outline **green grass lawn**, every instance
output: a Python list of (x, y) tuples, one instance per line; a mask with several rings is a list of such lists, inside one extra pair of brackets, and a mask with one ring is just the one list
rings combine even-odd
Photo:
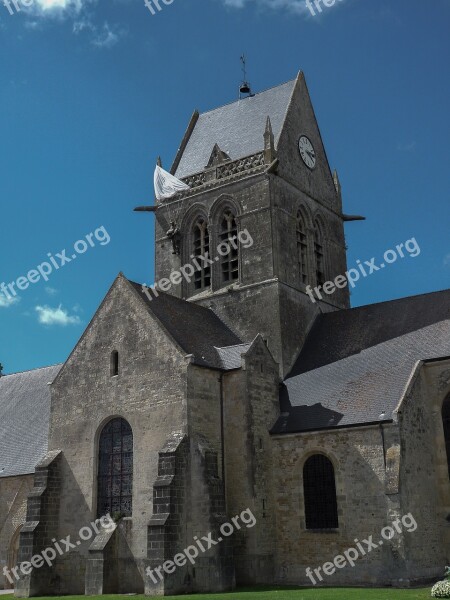
[[(201, 594), (178, 596), (153, 597), (159, 600), (203, 600), (424, 600), (430, 598), (430, 587), (415, 589), (398, 589), (388, 588), (378, 589), (356, 588), (310, 588), (296, 589), (288, 588), (282, 589), (278, 588), (242, 589), (234, 592), (219, 594)], [(109, 595), (94, 597), (99, 600), (130, 600), (131, 596)], [(64, 597), (68, 600), (86, 600), (85, 596)], [(136, 595), (131, 598), (138, 600), (150, 600), (147, 596)], [(3, 595), (0, 600), (12, 600), (13, 596)], [(55, 600), (55, 597), (47, 597), (39, 600)]]

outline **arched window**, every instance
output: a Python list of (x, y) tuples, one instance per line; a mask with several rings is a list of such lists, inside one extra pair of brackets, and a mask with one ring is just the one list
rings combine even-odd
[(99, 441), (98, 488), (98, 516), (119, 514), (123, 516), (131, 516), (132, 512), (133, 459), (133, 436), (131, 428), (127, 421), (121, 418), (114, 418), (106, 424), (101, 433)]
[(445, 441), (446, 447), (447, 460), (448, 466), (449, 478), (450, 480), (450, 394), (444, 401), (442, 408), (442, 415), (444, 434)]
[(110, 375), (113, 376), (117, 376), (119, 373), (119, 355), (117, 351), (113, 351), (111, 354), (110, 365)]
[(304, 465), (303, 476), (306, 529), (334, 529), (338, 528), (338, 521), (337, 502), (335, 481), (334, 468), (330, 460), (324, 454), (317, 454), (310, 457)]
[(306, 284), (308, 280), (307, 266), (307, 262), (308, 251), (306, 230), (303, 218), (300, 212), (298, 210), (296, 221), (296, 231), (297, 253), (297, 257), (299, 278), (302, 283)]
[[(235, 216), (230, 210), (226, 210), (223, 215), (220, 225), (220, 243), (228, 242), (229, 252), (225, 255), (221, 257), (221, 271), (222, 281), (224, 283), (238, 280), (239, 276), (239, 262), (237, 236), (237, 226)], [(231, 244), (228, 240), (232, 240)]]
[(318, 223), (316, 223), (315, 228), (315, 238), (314, 249), (316, 272), (316, 284), (322, 286), (325, 282), (324, 252), (323, 243), (323, 238), (321, 229)]
[[(199, 218), (195, 223), (193, 229), (193, 253), (195, 257), (209, 257), (209, 234), (207, 222), (203, 218)], [(201, 269), (197, 270), (194, 275), (194, 286), (195, 290), (201, 290), (210, 286), (211, 278), (211, 269), (209, 265), (200, 259), (199, 264), (202, 265)]]

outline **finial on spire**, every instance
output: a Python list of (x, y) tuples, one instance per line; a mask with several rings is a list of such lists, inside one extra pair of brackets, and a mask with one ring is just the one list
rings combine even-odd
[(275, 151), (274, 136), (272, 128), (271, 123), (270, 117), (268, 115), (266, 122), (266, 127), (264, 135), (264, 156), (266, 164), (271, 164), (275, 157)]
[(157, 159), (157, 165), (162, 168), (162, 161), (160, 156), (158, 156)]
[(339, 197), (341, 196), (341, 186), (337, 170), (335, 169), (333, 173), (333, 179), (336, 191)]

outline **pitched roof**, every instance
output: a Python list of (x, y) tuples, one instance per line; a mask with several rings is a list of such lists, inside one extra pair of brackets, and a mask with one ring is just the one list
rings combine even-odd
[(202, 114), (200, 114), (186, 145), (176, 170), (175, 175), (180, 178), (202, 171), (208, 163), (215, 144), (233, 160), (256, 153), (264, 149), (264, 141), (263, 137), (268, 115), (270, 119), (276, 145), (280, 135), (295, 83), (295, 79), (281, 85)]
[(280, 399), (282, 414), (273, 429), (273, 433), (286, 433), (372, 423), (391, 420), (393, 412), (399, 404), (409, 377), (417, 361), (442, 357), (450, 355), (450, 290), (345, 310), (321, 315), (311, 331), (299, 357), (281, 389)]
[(437, 292), (408, 297), (325, 314), (318, 318), (289, 376), (298, 374), (358, 353), (365, 349), (388, 340), (450, 318), (450, 289)]
[(48, 383), (52, 382), (62, 365), (56, 365), (30, 371), (2, 376), (0, 380), (0, 477), (6, 477), (33, 473), (37, 464), (47, 453), (50, 409), (50, 391)]
[[(150, 300), (142, 290), (142, 285), (135, 282), (129, 281), (149, 309), (175, 341), (187, 354), (192, 354), (194, 363), (206, 367), (221, 369), (237, 368), (241, 365), (236, 358), (236, 352), (234, 348), (225, 352), (226, 348), (241, 345), (242, 341), (211, 309), (183, 300), (169, 294), (160, 292), (158, 297), (154, 297), (150, 290), (149, 294), (154, 298)], [(245, 352), (246, 346), (241, 351)]]
[(251, 347), (251, 343), (246, 343), (237, 345), (220, 348), (215, 348), (220, 358), (222, 366), (224, 370), (229, 370), (233, 369), (240, 368), (242, 363), (242, 354), (246, 353), (249, 349)]

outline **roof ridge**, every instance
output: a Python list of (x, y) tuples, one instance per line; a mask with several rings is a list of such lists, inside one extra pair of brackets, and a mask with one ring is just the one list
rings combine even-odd
[(251, 345), (252, 342), (243, 342), (239, 344), (234, 344), (226, 346), (214, 346), (214, 348), (219, 349), (225, 349), (232, 348), (236, 347), (243, 346)]
[[(190, 306), (195, 307), (195, 310), (209, 311), (213, 313), (218, 320), (229, 330), (237, 337), (239, 337), (234, 331), (213, 309), (182, 298), (177, 297), (172, 294), (158, 290), (158, 296), (155, 296), (155, 300), (160, 296), (167, 298), (176, 302), (182, 303)], [(133, 281), (129, 279), (128, 280), (131, 284), (148, 289), (152, 289), (151, 287), (141, 283)]]
[(58, 366), (62, 366), (65, 362), (61, 362), (41, 367), (39, 367), (32, 369), (28, 369), (20, 371), (4, 374), (0, 379), (0, 380), (6, 377), (10, 377), (10, 376), (33, 372), (42, 370), (47, 369)]
[(293, 83), (297, 80), (294, 78), (284, 82), (270, 87), (255, 93), (251, 96), (244, 98), (239, 98), (235, 100), (231, 101), (215, 107), (204, 112), (199, 112), (199, 117), (206, 115), (217, 110), (219, 110), (225, 107), (230, 106), (239, 102), (245, 101), (249, 99), (254, 98), (272, 90), (281, 87), (290, 83)]
[(388, 300), (384, 300), (379, 302), (371, 303), (339, 310), (324, 314), (333, 314), (350, 311), (354, 311), (365, 308), (379, 306), (384, 304), (400, 302), (409, 299), (441, 294), (446, 292), (450, 294), (450, 288), (443, 288), (445, 289), (422, 293), (420, 294), (414, 294), (409, 296), (405, 296)]

